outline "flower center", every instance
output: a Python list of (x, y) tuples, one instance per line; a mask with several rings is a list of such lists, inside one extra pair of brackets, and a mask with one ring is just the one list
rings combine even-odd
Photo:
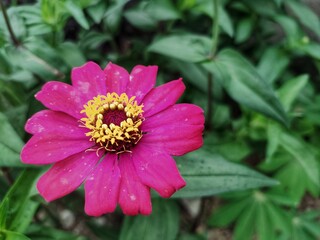
[(140, 127), (144, 119), (142, 115), (143, 111), (143, 105), (138, 105), (134, 96), (129, 99), (127, 95), (123, 93), (119, 96), (118, 94), (113, 92), (106, 95), (99, 95), (91, 100), (85, 105), (81, 113), (85, 113), (87, 117), (81, 119), (81, 123), (90, 130), (86, 135), (91, 137), (89, 141), (94, 141), (106, 150), (118, 153), (126, 152), (130, 152), (131, 148), (142, 138), (142, 132)]

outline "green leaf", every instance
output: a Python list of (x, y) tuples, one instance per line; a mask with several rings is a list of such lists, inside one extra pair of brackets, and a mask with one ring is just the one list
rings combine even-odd
[(310, 30), (314, 32), (320, 37), (320, 22), (319, 18), (316, 13), (311, 10), (306, 3), (302, 3), (298, 1), (286, 1), (286, 5), (290, 7), (290, 8), (298, 18), (300, 22)]
[(234, 33), (234, 29), (232, 21), (232, 19), (224, 8), (225, 7), (220, 7), (219, 10), (220, 15), (219, 20), (219, 24), (224, 31), (231, 37), (233, 37)]
[(107, 5), (105, 1), (100, 1), (98, 4), (91, 6), (88, 9), (87, 7), (87, 11), (90, 16), (94, 21), (97, 24), (101, 22), (105, 13), (107, 9)]
[(238, 23), (236, 31), (235, 38), (236, 43), (241, 43), (247, 40), (250, 36), (252, 32), (254, 25), (255, 22), (251, 18), (247, 18), (242, 20)]
[(253, 66), (244, 58), (234, 50), (228, 49), (220, 52), (214, 61), (204, 63), (203, 65), (206, 69), (214, 74), (224, 87), (232, 98), (241, 104), (276, 120), (284, 125), (288, 126), (288, 121), (287, 116), (274, 91), (270, 85), (261, 77)]
[[(20, 67), (35, 74), (40, 76), (42, 78), (47, 80), (56, 78), (58, 74), (58, 70), (54, 68), (54, 67), (37, 55), (25, 48), (13, 48), (13, 47), (7, 49), (8, 53), (8, 57), (9, 57), (14, 66)], [(36, 47), (40, 48), (40, 42), (36, 42), (32, 44), (34, 44), (39, 45)], [(49, 49), (41, 49), (44, 51), (48, 52), (48, 50)], [(49, 55), (48, 53), (46, 54)]]
[(186, 155), (177, 160), (178, 167), (182, 175), (187, 183), (186, 187), (174, 194), (173, 197), (195, 197), (215, 195), (220, 193), (227, 192), (236, 191), (265, 186), (272, 186), (277, 184), (277, 182), (253, 170), (241, 165), (229, 162), (219, 155), (206, 152), (202, 149)]
[(308, 81), (309, 77), (309, 76), (304, 74), (304, 75), (299, 76), (289, 80), (290, 81), (286, 81), (284, 85), (279, 89), (278, 94), (281, 101), (283, 105), (285, 110), (288, 111), (291, 109), (293, 103), (306, 85)]
[(0, 166), (13, 167), (20, 167), (24, 166), (20, 161), (20, 153), (21, 149), (24, 144), (22, 140), (21, 140), (19, 136), (10, 124), (4, 114), (0, 113), (0, 151), (1, 152), (0, 157)]
[(268, 220), (265, 207), (260, 205), (259, 204), (257, 211), (258, 211), (257, 214), (258, 215), (256, 224), (257, 230), (259, 237), (260, 240), (268, 240), (270, 239), (270, 235), (269, 230), (270, 232), (268, 225)]
[(208, 150), (211, 150), (218, 153), (227, 159), (232, 161), (239, 162), (242, 160), (251, 153), (251, 149), (243, 140), (239, 141), (235, 140), (230, 140), (227, 142), (220, 141), (219, 143), (212, 145), (208, 146)]
[(297, 23), (291, 18), (287, 16), (283, 15), (275, 15), (277, 16), (273, 19), (277, 22), (278, 22), (285, 32), (290, 43), (292, 44), (301, 39), (303, 35)]
[[(232, 21), (232, 19), (229, 15), (224, 6), (221, 4), (218, 9), (219, 11), (219, 25), (222, 29), (225, 32), (231, 37), (233, 37), (234, 33), (234, 29)], [(210, 18), (214, 19), (214, 6), (213, 1), (203, 0), (205, 1), (198, 1), (200, 0), (197, 1), (198, 5), (194, 9), (209, 16)]]
[[(0, 73), (6, 74), (10, 74), (11, 70), (11, 66), (8, 58), (7, 57), (7, 56), (4, 51), (0, 51)], [(1, 30), (0, 33), (1, 35)]]
[[(105, 33), (102, 33), (94, 31), (90, 31), (82, 35), (79, 44), (79, 48), (83, 49), (83, 50), (87, 49), (91, 50), (92, 49), (97, 49), (99, 46), (108, 41), (111, 39), (111, 36)], [(92, 53), (92, 51), (89, 52)]]
[(70, 67), (79, 66), (83, 65), (86, 61), (85, 57), (82, 52), (78, 46), (71, 42), (65, 42), (61, 44), (60, 44), (57, 50), (60, 54), (61, 57)]
[(211, 216), (208, 223), (211, 225), (209, 226), (225, 227), (232, 223), (232, 222), (236, 220), (243, 210), (247, 207), (250, 202), (251, 205), (251, 201), (248, 197), (243, 199), (232, 202), (232, 204), (226, 204), (215, 211), (214, 212)]
[(101, 1), (102, 0), (70, 0), (74, 2), (75, 2), (82, 8), (86, 8), (90, 6), (94, 5)]
[(270, 47), (272, 48), (267, 48), (265, 52), (263, 54), (258, 65), (257, 69), (259, 73), (267, 82), (272, 83), (280, 77), (283, 72), (287, 67), (289, 63), (289, 57), (283, 51), (278, 48)]
[(320, 216), (319, 211), (313, 209), (302, 213), (298, 213), (295, 211), (294, 213), (290, 213), (291, 218), (289, 222), (291, 226), (290, 232), (289, 232), (285, 234), (284, 235), (283, 239), (288, 239), (301, 240), (299, 239), (307, 240), (311, 240), (318, 239), (320, 235), (320, 225), (318, 220), (319, 216)]
[(158, 239), (175, 240), (177, 236), (179, 228), (179, 213), (177, 204), (173, 201), (169, 201), (161, 199), (154, 199), (153, 204), (153, 213), (149, 216), (141, 216), (141, 215), (134, 217), (126, 217), (121, 231), (120, 240), (134, 240), (138, 239), (141, 240)]
[(28, 110), (28, 106), (26, 104), (22, 104), (19, 106), (15, 107), (11, 107), (7, 110), (6, 110), (5, 114), (8, 120), (11, 124), (11, 125), (15, 130), (21, 138), (25, 137), (26, 133), (24, 129), (25, 124)]
[[(209, 73), (199, 64), (182, 61), (176, 59), (172, 59), (167, 65), (172, 66), (173, 71), (179, 71), (184, 81), (189, 82), (196, 88), (200, 90), (199, 95), (203, 97), (199, 97), (194, 94), (194, 103), (201, 106), (206, 112), (206, 104), (205, 99), (202, 94), (205, 93), (209, 93), (208, 84)], [(229, 109), (227, 105), (221, 105), (216, 103), (213, 119), (215, 126), (223, 124), (228, 124), (226, 120), (229, 116)], [(224, 92), (223, 88), (219, 82), (215, 82), (214, 85), (210, 91), (212, 91), (213, 98), (212, 100), (213, 102), (221, 99), (224, 97)], [(191, 90), (193, 88), (188, 88)]]
[(119, 1), (115, 1), (114, 5), (109, 6), (104, 16), (104, 24), (108, 30), (109, 31), (112, 33), (118, 32), (117, 31), (121, 22), (122, 14), (123, 9), (124, 5), (128, 0), (117, 0)]
[(0, 239), (7, 240), (31, 240), (31, 239), (24, 235), (18, 232), (16, 232), (4, 230), (2, 231), (0, 231)]
[[(17, 39), (23, 39), (27, 33), (27, 29), (22, 18), (17, 10), (17, 8), (13, 7), (11, 8), (9, 8), (7, 12), (10, 20), (10, 23), (13, 29), (14, 29), (14, 33)], [(1, 18), (0, 21), (0, 29), (3, 28), (3, 29), (7, 34), (9, 37), (9, 34), (5, 23), (1, 21), (4, 18)]]
[(300, 46), (299, 45), (299, 50), (300, 49), (313, 58), (317, 60), (320, 60), (320, 44), (312, 42), (304, 44)]
[[(18, 9), (19, 15), (23, 17), (28, 31), (29, 36), (46, 34), (51, 32), (53, 30), (52, 29), (49, 25), (44, 22), (41, 16), (41, 9), (33, 6), (22, 5), (18, 7)], [(52, 8), (51, 11), (52, 13)]]
[(313, 153), (304, 142), (290, 134), (284, 133), (282, 133), (281, 136), (281, 141), (280, 141), (283, 148), (287, 150), (295, 159), (300, 165), (302, 170), (306, 172), (311, 181), (318, 186), (320, 186), (320, 182), (319, 167), (315, 156)]
[(181, 35), (173, 35), (162, 37), (157, 39), (148, 47), (148, 51), (155, 52), (167, 56), (189, 62), (197, 62), (202, 61), (208, 59), (211, 41), (208, 37), (198, 35), (190, 34), (185, 34)]
[(281, 184), (271, 189), (270, 193), (277, 195), (276, 200), (280, 203), (287, 206), (293, 207), (297, 207), (305, 194), (308, 190), (311, 193), (312, 188), (315, 188), (317, 192), (314, 196), (319, 194), (319, 189), (309, 178), (305, 171), (302, 171), (300, 165), (294, 161), (292, 163), (288, 163), (278, 170), (274, 176), (274, 178), (278, 180)]
[(147, 11), (152, 18), (158, 21), (172, 20), (179, 19), (181, 16), (173, 4), (171, 0), (151, 0), (153, 1), (149, 1), (146, 7), (145, 11)]
[(193, 63), (186, 62), (177, 60), (173, 60), (172, 65), (176, 67), (182, 75), (184, 79), (188, 81), (198, 88), (204, 92), (208, 92), (208, 77), (206, 72), (200, 65)]
[(155, 29), (157, 25), (157, 21), (154, 19), (152, 17), (149, 13), (142, 9), (132, 9), (125, 11), (124, 15), (126, 18), (131, 24), (139, 29), (146, 31)]
[(74, 3), (74, 1), (70, 0), (69, 0), (65, 2), (65, 6), (66, 8), (69, 12), (80, 25), (81, 26), (85, 29), (88, 30), (90, 26), (81, 8), (81, 7)]
[(32, 220), (39, 203), (35, 202), (30, 199), (36, 190), (35, 189), (35, 181), (38, 177), (40, 173), (40, 169), (30, 169), (23, 171), (9, 190), (3, 200), (4, 201), (8, 201), (9, 203), (8, 218), (7, 216), (6, 223), (7, 229), (12, 231), (23, 232), (25, 231)]
[(239, 217), (237, 223), (237, 224), (234, 230), (234, 240), (250, 239), (253, 233), (254, 233), (254, 229), (256, 220), (256, 214), (255, 214), (257, 210), (258, 204), (250, 204), (245, 210)]
[(6, 227), (6, 222), (8, 210), (8, 199), (4, 199), (1, 203), (0, 208), (0, 231), (5, 229)]
[(64, 26), (67, 19), (67, 14), (65, 6), (64, 7), (64, 2), (60, 1), (42, 0), (40, 2), (41, 16), (44, 22), (51, 26), (55, 31), (57, 30), (61, 30)]
[(243, 2), (246, 4), (249, 11), (261, 16), (262, 17), (271, 17), (274, 15), (275, 15), (276, 10), (276, 6), (273, 1), (265, 1), (262, 5), (260, 1), (244, 0)]
[[(285, 215), (283, 210), (278, 204), (277, 206), (277, 202), (273, 201), (274, 204), (268, 204), (265, 206), (268, 213), (269, 218), (269, 222), (272, 223), (272, 228), (276, 230), (274, 231), (280, 232), (278, 231), (286, 232), (290, 232), (290, 228), (288, 219), (287, 215)], [(271, 200), (271, 197), (269, 193), (268, 192), (268, 196)]]
[(267, 141), (268, 139), (267, 152), (266, 160), (268, 163), (271, 159), (273, 155), (277, 150), (280, 144), (280, 138), (282, 130), (280, 126), (277, 124), (273, 122), (269, 121), (268, 123), (267, 130)]
[[(295, 207), (297, 204), (297, 200), (292, 198), (292, 196), (289, 196), (287, 192), (285, 191), (274, 191), (274, 188), (268, 192), (268, 196), (276, 203), (279, 205), (281, 205), (291, 207)], [(287, 181), (289, 181), (288, 178)], [(287, 187), (286, 185), (285, 188)], [(286, 166), (285, 168), (287, 168)]]
[(291, 231), (287, 223), (289, 219), (286, 216), (285, 212), (270, 198), (268, 193), (264, 193), (260, 191), (253, 191), (240, 195), (228, 196), (224, 205), (213, 212), (210, 218), (209, 224), (213, 226), (222, 227), (226, 227), (232, 223), (235, 223), (234, 232), (234, 239), (253, 239), (253, 236), (260, 240), (277, 240), (276, 236), (284, 232), (286, 233)]

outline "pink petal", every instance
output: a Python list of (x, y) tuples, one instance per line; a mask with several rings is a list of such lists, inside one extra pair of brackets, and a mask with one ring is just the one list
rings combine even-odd
[(72, 192), (80, 186), (81, 184), (94, 168), (100, 157), (99, 158), (95, 152), (85, 152), (83, 151), (67, 158), (59, 162), (54, 164), (45, 174), (41, 176), (37, 184), (37, 188), (40, 194), (44, 197), (46, 201), (51, 201), (57, 199), (66, 195)]
[(146, 66), (139, 65), (135, 66), (130, 74), (130, 79), (127, 88), (126, 93), (127, 93), (129, 97), (134, 96), (136, 96), (135, 100), (136, 99), (139, 104), (145, 95), (153, 88), (156, 82), (156, 79), (158, 68), (157, 66)]
[(120, 94), (125, 93), (126, 88), (129, 81), (129, 73), (123, 68), (117, 65), (110, 62), (106, 67), (104, 71), (106, 75), (106, 80), (107, 92), (115, 92), (120, 95)]
[(152, 212), (151, 200), (150, 191), (149, 187), (145, 186), (141, 181), (137, 174), (130, 155), (129, 153), (127, 154), (121, 154), (120, 156), (119, 165), (121, 173), (121, 180), (119, 196), (119, 203), (122, 210), (124, 214), (129, 215), (135, 215), (140, 214), (147, 215)]
[(162, 150), (155, 148), (151, 148), (140, 143), (133, 151), (132, 160), (134, 163), (136, 171), (142, 182), (144, 184), (154, 189), (163, 197), (170, 197), (173, 193), (186, 185), (185, 181), (181, 176), (174, 160), (172, 157)]
[(202, 133), (204, 128), (204, 117), (202, 109), (192, 104), (177, 104), (145, 120), (142, 127), (143, 132), (147, 132), (142, 138), (140, 143), (144, 143), (150, 145), (158, 146), (158, 148), (162, 148), (167, 151), (171, 155), (181, 155), (199, 148), (203, 145)]
[(204, 114), (203, 110), (199, 107), (193, 104), (188, 104), (182, 103), (180, 104), (176, 104), (157, 114), (150, 117), (147, 117), (143, 123), (142, 127), (143, 131), (152, 131), (153, 129), (163, 125), (171, 124), (194, 125), (199, 125), (204, 126)]
[(117, 204), (120, 182), (120, 172), (117, 161), (118, 156), (115, 154), (107, 154), (103, 160), (99, 164), (94, 171), (87, 179), (85, 183), (85, 211), (88, 215), (93, 216), (99, 216), (103, 214), (112, 212), (116, 209)]
[[(49, 110), (44, 110), (39, 112), (38, 112), (31, 117), (27, 122), (25, 126), (25, 129), (28, 133), (33, 134), (51, 131), (68, 132), (72, 135), (79, 128), (79, 124), (78, 120), (62, 112), (53, 111)], [(83, 137), (82, 132), (77, 131), (82, 135)]]
[(35, 95), (36, 99), (40, 101), (43, 105), (52, 110), (56, 111), (60, 111), (68, 114), (78, 119), (84, 116), (80, 112), (83, 108), (83, 104), (87, 103), (87, 99), (83, 99), (78, 91), (71, 86), (65, 83), (55, 81), (51, 81), (46, 83), (39, 92)]
[(176, 102), (180, 97), (183, 93), (185, 89), (185, 85), (183, 83), (181, 77), (180, 79), (173, 81), (170, 82), (155, 88), (150, 91), (141, 102), (144, 104), (144, 109), (143, 107), (144, 113), (144, 117), (149, 117), (167, 108), (176, 103)]
[(78, 153), (94, 145), (85, 135), (86, 129), (79, 129), (72, 135), (68, 133), (64, 134), (61, 132), (45, 132), (39, 133), (33, 136), (25, 145), (22, 150), (21, 155), (22, 162), (29, 164), (48, 164), (62, 160), (76, 153)]
[(106, 93), (106, 78), (105, 74), (98, 64), (97, 64), (93, 62), (88, 62), (82, 66), (73, 68), (71, 74), (72, 84), (74, 88), (78, 89), (81, 94), (88, 100), (89, 100), (98, 95), (105, 95)]

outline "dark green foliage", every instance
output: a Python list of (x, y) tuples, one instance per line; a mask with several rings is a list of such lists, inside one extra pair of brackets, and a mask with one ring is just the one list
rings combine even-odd
[[(126, 240), (145, 239), (200, 240), (212, 237), (212, 229), (225, 230), (235, 239), (284, 240), (311, 240), (320, 238), (319, 208), (320, 180), (320, 96), (319, 92), (320, 50), (320, 9), (317, 1), (291, 0), (237, 0), (147, 0), (139, 1), (117, 0), (52, 0), (8, 1), (0, 0), (8, 16), (12, 31), (8, 30), (2, 10), (0, 17), (0, 240), (47, 239), (115, 239)], [(149, 216), (123, 216), (120, 210), (97, 219), (86, 216), (83, 210), (83, 188), (66, 197), (48, 204), (37, 194), (35, 182), (46, 167), (32, 167), (22, 164), (19, 157), (21, 149), (30, 136), (24, 132), (24, 124), (31, 115), (43, 108), (33, 97), (46, 81), (54, 80), (70, 83), (70, 72), (73, 67), (79, 66), (92, 59), (103, 67), (110, 61), (130, 69), (137, 64), (159, 65), (157, 85), (182, 76), (187, 87), (181, 101), (199, 105), (204, 109), (206, 117), (205, 143), (202, 149), (176, 159), (181, 173), (187, 182), (187, 186), (175, 194), (171, 200), (164, 200), (153, 194), (153, 214)], [(191, 214), (190, 207), (181, 199), (204, 197), (200, 209), (195, 216)]]

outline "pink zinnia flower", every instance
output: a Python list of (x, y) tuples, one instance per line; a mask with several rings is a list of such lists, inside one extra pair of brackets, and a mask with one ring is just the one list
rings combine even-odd
[(34, 135), (23, 148), (21, 156), (23, 162), (29, 164), (54, 164), (40, 179), (37, 184), (38, 191), (48, 202), (64, 196), (75, 190), (84, 182), (85, 198), (85, 211), (88, 215), (97, 216), (114, 211), (118, 203), (125, 214), (131, 215), (140, 214), (150, 214), (152, 210), (150, 195), (150, 188), (154, 189), (163, 197), (169, 197), (177, 190), (185, 186), (185, 182), (178, 170), (175, 162), (171, 155), (178, 156), (197, 149), (203, 145), (202, 133), (204, 126), (204, 118), (202, 109), (192, 104), (175, 104), (186, 88), (181, 79), (176, 80), (154, 88), (157, 71), (157, 66), (135, 66), (130, 74), (123, 68), (110, 62), (103, 71), (96, 63), (89, 62), (84, 65), (73, 69), (71, 74), (72, 86), (68, 84), (54, 81), (46, 83), (34, 97), (49, 109), (38, 112), (28, 120), (25, 127), (26, 131)]

